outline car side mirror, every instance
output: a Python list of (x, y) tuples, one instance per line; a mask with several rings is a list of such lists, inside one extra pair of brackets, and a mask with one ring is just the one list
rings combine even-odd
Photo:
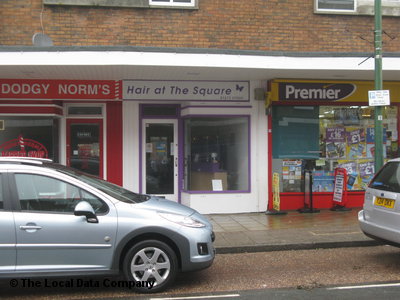
[(77, 216), (85, 216), (88, 223), (97, 223), (99, 222), (97, 217), (92, 206), (87, 202), (85, 201), (80, 201), (75, 207), (74, 211), (74, 215)]

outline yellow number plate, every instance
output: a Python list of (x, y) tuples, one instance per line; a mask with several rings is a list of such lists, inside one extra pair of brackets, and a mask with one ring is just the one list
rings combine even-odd
[(395, 200), (382, 198), (378, 197), (376, 197), (374, 204), (377, 206), (381, 206), (392, 209), (394, 208)]

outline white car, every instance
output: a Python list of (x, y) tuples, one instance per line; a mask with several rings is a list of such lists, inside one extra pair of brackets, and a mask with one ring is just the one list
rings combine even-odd
[(386, 163), (380, 171), (376, 174), (366, 190), (363, 208), (359, 213), (358, 217), (361, 230), (368, 236), (379, 241), (383, 241), (384, 243), (400, 247), (400, 159), (394, 159)]

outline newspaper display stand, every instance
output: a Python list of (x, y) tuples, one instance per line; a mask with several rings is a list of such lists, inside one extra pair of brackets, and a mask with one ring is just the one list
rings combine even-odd
[(333, 201), (332, 199), (333, 204), (331, 210), (334, 211), (347, 211), (352, 209), (350, 209), (345, 207), (347, 202), (347, 173), (346, 169), (342, 168), (336, 168), (335, 171), (334, 176), (334, 180)]
[(297, 210), (301, 213), (317, 213), (321, 211), (319, 210), (314, 209), (313, 204), (313, 199), (312, 188), (313, 182), (312, 171), (306, 170), (304, 172), (304, 208)]

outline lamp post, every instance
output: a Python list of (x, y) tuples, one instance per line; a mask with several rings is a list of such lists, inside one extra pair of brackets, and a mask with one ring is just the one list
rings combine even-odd
[[(374, 0), (375, 14), (374, 47), (375, 45), (375, 61), (374, 82), (375, 90), (382, 90), (383, 83), (382, 82), (382, 21), (381, 0)], [(374, 112), (374, 133), (375, 149), (374, 153), (375, 167), (375, 173), (382, 167), (383, 163), (383, 113), (383, 106), (376, 106)]]

